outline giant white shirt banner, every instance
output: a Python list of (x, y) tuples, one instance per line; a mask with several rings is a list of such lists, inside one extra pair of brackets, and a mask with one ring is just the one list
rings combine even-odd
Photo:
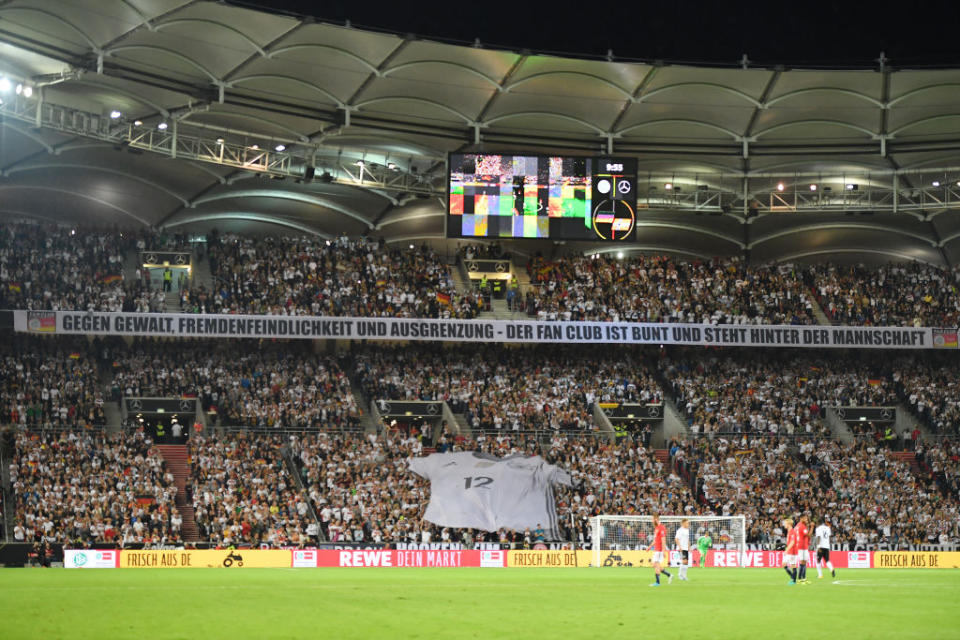
[(431, 481), (430, 500), (424, 516), (425, 520), (442, 527), (471, 528), (487, 531), (496, 531), (502, 528), (519, 531), (541, 527), (549, 539), (557, 539), (559, 535), (553, 487), (557, 484), (570, 485), (572, 480), (567, 472), (546, 462), (541, 456), (526, 457), (518, 455), (502, 458), (476, 452), (439, 453), (409, 460), (409, 470)]
[(664, 344), (767, 347), (957, 349), (957, 328), (865, 327), (806, 325), (719, 325), (676, 323), (584, 322), (392, 318), (372, 318), (260, 315), (42, 311), (13, 311), (15, 331), (42, 334), (142, 336), (197, 338), (244, 338), (396, 340), (501, 343)]

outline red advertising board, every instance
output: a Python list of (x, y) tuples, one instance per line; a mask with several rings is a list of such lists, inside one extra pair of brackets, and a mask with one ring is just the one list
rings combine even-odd
[[(783, 551), (747, 551), (742, 554), (733, 550), (711, 550), (707, 552), (706, 567), (745, 567), (774, 568), (783, 566)], [(830, 559), (835, 568), (871, 568), (872, 553), (867, 551), (857, 552), (831, 551)], [(816, 552), (810, 551), (807, 560), (808, 566), (814, 566), (816, 562)], [(699, 558), (699, 552), (694, 552), (693, 556), (695, 560)]]
[(410, 550), (406, 551), (390, 550), (371, 550), (358, 549), (354, 550), (317, 550), (317, 566), (322, 567), (430, 567), (441, 568), (464, 567), (504, 567), (506, 554), (501, 552), (493, 553), (473, 550)]

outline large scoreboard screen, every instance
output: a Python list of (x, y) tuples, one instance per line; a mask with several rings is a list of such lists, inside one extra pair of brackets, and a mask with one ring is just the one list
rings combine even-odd
[(447, 236), (453, 238), (526, 238), (628, 242), (634, 240), (636, 225), (636, 159), (607, 157), (569, 157), (470, 153), (449, 155)]

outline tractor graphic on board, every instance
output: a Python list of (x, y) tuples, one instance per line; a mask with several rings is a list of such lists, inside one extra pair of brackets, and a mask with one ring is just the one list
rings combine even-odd
[(243, 558), (240, 554), (230, 551), (223, 561), (223, 567), (231, 567), (235, 561), (238, 567), (242, 567), (244, 563), (243, 562)]

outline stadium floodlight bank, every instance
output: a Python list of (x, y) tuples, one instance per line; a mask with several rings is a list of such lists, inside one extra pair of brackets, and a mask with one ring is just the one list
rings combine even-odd
[[(591, 518), (593, 561), (593, 567), (606, 566), (603, 559), (612, 551), (645, 551), (653, 541), (654, 524), (652, 515), (602, 515)], [(712, 540), (712, 549), (723, 550), (736, 550), (738, 559), (742, 559), (746, 550), (745, 535), (745, 515), (733, 516), (660, 516), (660, 520), (666, 529), (666, 545), (672, 551), (676, 548), (675, 539), (677, 530), (683, 520), (689, 520), (689, 550), (697, 549), (697, 539), (708, 533)], [(671, 561), (677, 557), (671, 553)]]

